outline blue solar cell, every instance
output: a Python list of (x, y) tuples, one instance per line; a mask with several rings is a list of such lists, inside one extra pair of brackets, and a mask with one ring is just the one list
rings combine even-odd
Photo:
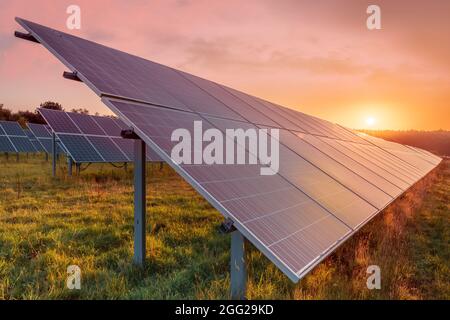
[(80, 131), (74, 123), (65, 112), (61, 111), (44, 109), (43, 108), (38, 109), (39, 113), (43, 116), (47, 123), (51, 125), (52, 130), (56, 133), (81, 133)]
[(104, 135), (103, 131), (99, 126), (92, 118), (92, 117), (88, 115), (75, 113), (70, 113), (68, 112), (66, 113), (81, 131), (82, 133), (87, 134), (100, 135)]
[(3, 129), (6, 134), (6, 135), (13, 136), (26, 136), (23, 130), (19, 124), (20, 123), (9, 121), (0, 121), (0, 125)]
[(16, 152), (16, 150), (7, 136), (1, 136), (0, 134), (0, 152)]
[(28, 137), (23, 137), (9, 136), (9, 137), (16, 148), (18, 152), (35, 152), (37, 151), (34, 147), (30, 140), (29, 141)]
[(103, 134), (113, 137), (120, 137), (121, 135), (121, 131), (122, 129), (115, 120), (116, 119), (106, 117), (92, 116), (92, 119), (103, 129), (105, 133)]
[(29, 123), (27, 125), (28, 127), (34, 135), (35, 136), (38, 138), (51, 138), (51, 134), (47, 128), (46, 129), (46, 125), (41, 124), (37, 124)]
[(87, 136), (87, 139), (90, 141), (106, 162), (125, 162), (129, 161), (125, 154), (121, 152), (121, 151), (113, 142), (109, 137)]
[(88, 162), (104, 162), (103, 158), (99, 154), (92, 146), (88, 140), (84, 136), (74, 135), (60, 134), (59, 138), (61, 142), (68, 151), (75, 162), (81, 162), (79, 163)]

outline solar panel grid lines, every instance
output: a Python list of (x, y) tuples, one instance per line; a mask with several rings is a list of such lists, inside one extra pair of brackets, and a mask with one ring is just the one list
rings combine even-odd
[[(414, 163), (411, 163), (411, 159), (408, 160), (408, 157), (404, 157), (400, 154), (398, 152), (404, 153), (408, 154), (408, 153), (417, 155), (417, 152), (411, 153), (412, 150), (406, 146), (387, 141), (382, 139), (366, 135), (359, 134), (362, 138), (370, 143), (370, 144), (375, 146), (387, 153), (396, 158), (398, 163), (408, 167), (408, 169), (419, 174), (424, 169), (423, 164), (416, 162), (420, 159), (415, 158)], [(430, 162), (429, 163), (432, 167), (434, 164)], [(426, 166), (425, 168), (431, 166)]]
[[(314, 164), (295, 152), (290, 146), (286, 146), (285, 141), (282, 140), (282, 135), (280, 135), (280, 169), (278, 174), (291, 184), (307, 195), (348, 226), (353, 227), (357, 225), (365, 219), (365, 215), (359, 217), (345, 209), (345, 207), (335, 202), (330, 202), (330, 197), (329, 190), (334, 190), (335, 194), (340, 193), (342, 197), (366, 210), (366, 214), (375, 210), (375, 206), (342, 183), (329, 175)], [(227, 120), (209, 117), (204, 117), (217, 128), (224, 132), (226, 128), (241, 128), (245, 130), (251, 127), (256, 128), (252, 125), (247, 125), (231, 120)], [(302, 171), (301, 178), (296, 172)], [(290, 164), (295, 162), (295, 167)], [(327, 194), (323, 193), (326, 190)], [(321, 183), (322, 186), (318, 187)], [(321, 187), (326, 186), (326, 188)]]
[(25, 134), (26, 134), (33, 146), (36, 150), (36, 151), (40, 152), (45, 151), (43, 147), (39, 142), (32, 132), (28, 129), (24, 129)]
[[(185, 166), (175, 166), (176, 170), (189, 181), (194, 181), (193, 186), (208, 199), (213, 202), (213, 205), (226, 216), (230, 214), (226, 207), (233, 208), (237, 206), (243, 210), (235, 211), (236, 212), (247, 214), (249, 209), (242, 202), (246, 194), (244, 193), (257, 187), (269, 187), (266, 191), (272, 190), (278, 185), (281, 190), (287, 187), (291, 187), (298, 195), (302, 194), (299, 190), (289, 185), (285, 180), (278, 177), (266, 178), (271, 179), (271, 183), (262, 183), (258, 180), (264, 180), (257, 171), (252, 174), (252, 168), (247, 168), (247, 174), (243, 174), (240, 168), (238, 172), (232, 168), (213, 168), (216, 166)], [(159, 127), (153, 124), (157, 123), (167, 127), (169, 120), (163, 121), (166, 118), (171, 118), (166, 114), (179, 111), (157, 110), (163, 112), (158, 119), (153, 118), (152, 126), (148, 126), (144, 129), (146, 133), (139, 131), (140, 126), (135, 126), (140, 136), (145, 137), (151, 136), (151, 140), (146, 139), (146, 142), (160, 152), (161, 157), (166, 160), (172, 162), (169, 157), (170, 151), (170, 144), (167, 135), (160, 133), (161, 131)], [(141, 115), (132, 112), (128, 106), (123, 117), (127, 122), (132, 123), (129, 119), (135, 117), (141, 121), (145, 122)], [(199, 117), (188, 113), (179, 115), (181, 120), (186, 122), (186, 118), (191, 118), (188, 122), (192, 126), (193, 119), (201, 120)], [(120, 108), (125, 104), (121, 102), (104, 101), (109, 105), (115, 105)], [(266, 250), (257, 242), (254, 244), (264, 252)], [(227, 192), (226, 197), (222, 197), (217, 192)], [(241, 230), (244, 234), (248, 234), (246, 227), (242, 225), (243, 230)], [(253, 188), (247, 188), (253, 183), (252, 179), (256, 179)], [(232, 185), (234, 188), (224, 188), (224, 185)], [(280, 267), (280, 261), (271, 259)], [(205, 170), (213, 170), (208, 174), (203, 174)], [(320, 207), (314, 204), (318, 210), (326, 211)], [(233, 200), (235, 196), (240, 196), (240, 200)], [(296, 281), (298, 280), (291, 274), (290, 278)], [(242, 178), (249, 175), (255, 178)], [(237, 174), (236, 180), (231, 179)], [(235, 222), (239, 225), (239, 218)], [(275, 253), (268, 253), (269, 257)], [(272, 206), (277, 203), (272, 201)], [(258, 201), (252, 203), (258, 205)], [(189, 127), (188, 124), (182, 127)], [(250, 239), (255, 238), (254, 234)], [(148, 112), (148, 108), (143, 108)], [(116, 112), (121, 113), (118, 109)], [(250, 204), (253, 202), (245, 202)]]
[(264, 124), (273, 127), (280, 127), (280, 125), (268, 117), (260, 110), (252, 106), (225, 89), (225, 87), (212, 81), (211, 81), (180, 71), (180, 72), (185, 78), (194, 83), (212, 96), (214, 97), (227, 107), (231, 109), (238, 114), (245, 121), (256, 124)]
[(36, 138), (52, 138), (51, 134), (48, 130), (46, 126), (47, 125), (41, 124), (28, 123), (27, 126), (32, 133), (33, 133)]
[[(132, 162), (134, 157), (132, 141), (118, 142), (124, 139), (120, 136), (122, 129), (125, 129), (123, 122), (111, 117), (94, 116), (70, 112), (50, 110), (47, 109), (42, 112), (44, 118), (53, 129), (54, 124), (57, 129), (56, 134), (63, 147), (69, 155), (76, 163), (91, 162)], [(159, 162), (160, 158), (153, 152), (149, 151), (147, 157), (148, 161)], [(67, 125), (70, 129), (66, 131), (64, 125)], [(41, 112), (42, 108), (37, 110)], [(47, 145), (51, 145), (51, 141)]]
[(387, 179), (378, 173), (365, 166), (354, 158), (350, 157), (340, 150), (326, 143), (315, 136), (301, 133), (291, 132), (299, 137), (303, 140), (316, 148), (342, 165), (353, 171), (360, 176), (376, 186), (392, 197), (398, 196), (402, 191), (402, 189), (394, 185)]
[(4, 131), (5, 135), (10, 136), (27, 137), (24, 131), (18, 122), (12, 121), (8, 121), (0, 120), (0, 125), (3, 129), (3, 133)]
[(19, 152), (29, 153), (29, 152), (33, 153), (38, 151), (33, 144), (24, 131), (19, 123), (14, 121), (8, 121), (0, 120), (0, 132), (3, 138), (0, 144), (1, 148), (0, 151), (7, 152), (14, 152), (21, 153)]
[(420, 177), (420, 173), (417, 172), (417, 169), (406, 163), (401, 163), (400, 161), (396, 161), (394, 157), (390, 154), (384, 150), (372, 145), (364, 145), (353, 143), (352, 146), (364, 153), (369, 157), (373, 157), (375, 154), (379, 160), (383, 162), (384, 165), (390, 168), (396, 172), (398, 176), (401, 176), (405, 181), (410, 182), (416, 181)]
[(81, 114), (72, 112), (65, 112), (83, 134), (101, 135), (105, 135), (105, 134), (101, 127), (88, 115)]
[(288, 131), (281, 131), (280, 138), (280, 143), (285, 145), (300, 156), (340, 183), (353, 192), (358, 195), (378, 209), (382, 208), (384, 204), (392, 199), (392, 196), (381, 188), (371, 182), (353, 171), (352, 169), (342, 164), (328, 155), (318, 147), (314, 146), (301, 138), (302, 137)]
[(120, 127), (119, 123), (114, 119), (108, 117), (92, 116), (91, 117), (98, 125), (101, 128), (105, 135), (116, 137), (121, 137), (121, 131), (127, 127)]
[[(307, 272), (423, 175), (432, 167), (417, 154), (401, 148), (391, 150), (365, 140), (353, 132), (327, 121), (292, 110), (215, 83), (112, 49), (18, 19), (19, 23), (72, 70), (76, 70), (85, 83), (101, 96), (102, 100), (125, 123), (127, 128), (131, 128), (163, 159), (167, 162), (220, 212), (234, 221), (235, 227), (292, 280), (297, 281)], [(170, 138), (174, 129), (183, 128), (193, 131), (193, 121), (202, 121), (204, 128), (248, 128), (265, 126), (279, 128), (283, 133), (280, 139), (280, 168), (273, 176), (260, 176), (261, 165), (236, 165), (178, 164), (171, 159), (171, 151), (175, 143)], [(119, 137), (112, 137), (111, 141), (120, 147)], [(195, 148), (190, 155), (200, 153)], [(245, 156), (250, 156), (248, 149)]]
[[(411, 174), (415, 174), (416, 176), (420, 176), (423, 169), (419, 166), (414, 165), (414, 163), (411, 163), (405, 159), (404, 159), (396, 154), (395, 150), (391, 150), (385, 143), (384, 146), (378, 144), (378, 139), (372, 139), (372, 137), (368, 137), (364, 139), (369, 142), (370, 145), (376, 147), (382, 152), (385, 157), (390, 157), (391, 161), (396, 165), (400, 166), (407, 169)], [(405, 146), (401, 146), (401, 152), (405, 152), (408, 153), (413, 154), (410, 149)]]
[(328, 145), (333, 148), (350, 157), (359, 163), (363, 165), (380, 176), (384, 178), (401, 190), (405, 190), (407, 188), (408, 184), (400, 178), (397, 177), (395, 172), (392, 171), (389, 167), (385, 167), (382, 163), (369, 158), (367, 154), (363, 153), (356, 149), (352, 148), (349, 142), (341, 144), (335, 140), (321, 137), (320, 140)]
[[(51, 154), (53, 152), (52, 139), (53, 141), (51, 130), (49, 130), (47, 125), (41, 124), (28, 123), (27, 126), (32, 134), (34, 135), (37, 141), (41, 147), (41, 150), (47, 153)], [(60, 143), (57, 139), (57, 150), (58, 154), (62, 154), (67, 153), (63, 148)]]
[(5, 135), (0, 135), (0, 151), (3, 152), (17, 152), (17, 150), (12, 143), (9, 138)]
[(439, 164), (441, 160), (440, 159), (440, 158), (431, 153), (419, 148), (407, 145), (405, 145), (405, 146), (414, 150), (418, 153), (419, 153), (425, 156), (428, 162), (429, 162), (433, 165)]

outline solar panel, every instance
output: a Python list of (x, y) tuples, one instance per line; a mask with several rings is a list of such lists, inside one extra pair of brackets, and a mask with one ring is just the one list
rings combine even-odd
[[(128, 128), (122, 121), (109, 117), (94, 116), (83, 114), (45, 109), (38, 109), (38, 110), (55, 133), (62, 146), (72, 158), (76, 162), (80, 163), (85, 162), (132, 162), (134, 157), (133, 141), (124, 139), (120, 135), (122, 130)], [(154, 152), (149, 152), (147, 156), (148, 161), (157, 162), (161, 161), (160, 157)], [(51, 147), (51, 139), (43, 145), (46, 148)], [(39, 128), (42, 135), (45, 135), (44, 128)]]
[(106, 162), (88, 140), (85, 136), (79, 135), (75, 135), (59, 134), (58, 136), (61, 142), (65, 147), (75, 162), (83, 163), (84, 162)]
[[(43, 151), (50, 154), (54, 151), (52, 150), (53, 146), (53, 140), (51, 130), (49, 130), (47, 125), (41, 124), (28, 123), (27, 126), (29, 130), (33, 135), (36, 139), (40, 146), (40, 149), (37, 145), (38, 150)], [(56, 139), (57, 147), (57, 154), (64, 154), (66, 153), (62, 147), (58, 139)]]
[(11, 136), (26, 136), (22, 128), (18, 122), (8, 121), (0, 121), (0, 127), (1, 125), (3, 129), (3, 133), (4, 131), (6, 135)]
[(45, 151), (43, 147), (39, 142), (32, 132), (28, 129), (24, 130), (24, 131), (30, 141), (36, 150), (36, 151), (40, 152)]
[(1, 147), (5, 149), (0, 149), (0, 151), (7, 152), (36, 152), (38, 151), (34, 146), (18, 122), (8, 121), (0, 121), (0, 135), (6, 137), (2, 139)]
[(92, 116), (93, 121), (94, 121), (100, 126), (104, 133), (105, 134), (112, 137), (120, 137), (121, 131), (127, 127), (120, 127), (118, 123), (114, 119), (107, 117)]
[(27, 126), (32, 133), (33, 133), (36, 138), (52, 138), (51, 132), (47, 129), (46, 125), (40, 124), (28, 123)]
[[(102, 97), (102, 101), (129, 127), (133, 128), (140, 137), (225, 216), (232, 219), (236, 228), (285, 273), (292, 281), (297, 281), (378, 212), (435, 166), (438, 159), (428, 160), (425, 154), (365, 138), (344, 127), (275, 104), (165, 66), (23, 20), (16, 20), (93, 90)], [(234, 165), (178, 164), (171, 160), (171, 151), (175, 142), (170, 140), (173, 129), (183, 128), (191, 132), (194, 121), (202, 121), (204, 128), (231, 129), (242, 128), (275, 127), (280, 129), (280, 170), (275, 175), (260, 176), (261, 165)], [(246, 157), (254, 156), (247, 148)], [(107, 129), (115, 132), (114, 125)], [(191, 150), (192, 155), (201, 151)]]
[(16, 152), (16, 150), (8, 137), (4, 135), (0, 135), (0, 151), (3, 152)]

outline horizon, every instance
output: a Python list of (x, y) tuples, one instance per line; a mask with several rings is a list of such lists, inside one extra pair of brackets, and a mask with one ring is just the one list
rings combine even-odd
[[(30, 46), (13, 37), (13, 32), (21, 29), (14, 20), (14, 16), (22, 16), (26, 19), (224, 84), (248, 93), (357, 130), (409, 130), (428, 131), (449, 130), (450, 64), (447, 58), (450, 54), (450, 46), (446, 40), (450, 26), (450, 21), (445, 16), (450, 4), (444, 1), (423, 4), (418, 1), (378, 2), (382, 13), (382, 30), (368, 30), (365, 25), (367, 2), (348, 1), (344, 11), (335, 0), (324, 4), (290, 1), (277, 5), (269, 1), (246, 4), (234, 4), (213, 3), (206, 11), (201, 9), (201, 1), (195, 2), (184, 1), (141, 3), (104, 7), (101, 1), (94, 3), (79, 1), (82, 17), (82, 30), (68, 30), (65, 26), (67, 1), (40, 0), (32, 3), (6, 0), (0, 4), (0, 103), (12, 111), (24, 110), (48, 100), (61, 103), (65, 109), (86, 108), (92, 113), (112, 114), (86, 86), (62, 79), (61, 73), (67, 69), (40, 46)], [(120, 21), (120, 17), (134, 17), (135, 25), (110, 24), (110, 21)], [(267, 21), (266, 25), (260, 25), (261, 20)], [(205, 29), (204, 21), (211, 24)], [(149, 13), (153, 19), (147, 19)]]

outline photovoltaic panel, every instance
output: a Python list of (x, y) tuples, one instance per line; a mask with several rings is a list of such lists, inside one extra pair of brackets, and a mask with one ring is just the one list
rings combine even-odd
[(131, 161), (126, 156), (109, 137), (87, 136), (87, 139), (94, 145), (97, 152), (101, 155), (103, 159), (107, 159), (111, 162), (126, 162)]
[(28, 123), (27, 126), (32, 133), (33, 133), (36, 138), (52, 138), (51, 132), (46, 128), (46, 125), (42, 124), (40, 124)]
[(0, 121), (0, 125), (3, 129), (3, 133), (4, 131), (6, 135), (11, 136), (26, 136), (22, 128), (18, 122), (10, 121)]
[(45, 151), (43, 147), (39, 142), (37, 139), (29, 129), (24, 130), (25, 133), (35, 149), (39, 152)]
[[(3, 139), (2, 146), (5, 150), (0, 150), (6, 152), (37, 152), (36, 148), (35, 148), (23, 129), (18, 122), (8, 121), (0, 121), (0, 135), (1, 135), (7, 138)], [(14, 147), (11, 149), (11, 145)]]
[(85, 136), (79, 135), (75, 135), (59, 134), (58, 136), (63, 145), (64, 145), (75, 162), (81, 163), (86, 162), (105, 162), (105, 161), (94, 148)]
[(55, 133), (68, 133), (81, 134), (81, 132), (74, 122), (71, 119), (66, 112), (58, 110), (54, 110), (42, 108), (39, 108), (39, 112), (44, 118), (51, 128)]
[[(98, 95), (128, 127), (132, 127), (139, 136), (226, 217), (231, 218), (238, 230), (294, 281), (298, 280), (366, 222), (432, 168), (422, 163), (424, 155), (403, 150), (385, 150), (383, 145), (374, 143), (341, 126), (275, 104), (147, 60), (112, 49), (23, 20), (17, 19), (19, 23), (56, 56)], [(281, 128), (279, 172), (270, 176), (260, 175), (261, 165), (176, 164), (170, 157), (175, 142), (170, 140), (173, 129), (184, 128), (192, 134), (194, 121), (201, 121), (205, 128), (252, 128), (261, 126)], [(201, 150), (193, 149), (189, 156), (199, 155)], [(254, 156), (247, 150), (247, 157)]]
[[(121, 131), (128, 128), (123, 122), (117, 119), (109, 117), (93, 116), (85, 114), (44, 109), (38, 109), (56, 135), (63, 147), (75, 162), (132, 162), (134, 157), (133, 140), (127, 140), (124, 142), (117, 142), (124, 139), (120, 136)], [(147, 155), (148, 161), (157, 162), (161, 161), (160, 157), (153, 151), (149, 151)], [(52, 147), (52, 139), (48, 142), (43, 143), (44, 148)], [(43, 128), (39, 128), (43, 136), (45, 133)], [(39, 130), (35, 125), (34, 129)], [(76, 145), (78, 144), (87, 144), (85, 145)], [(123, 151), (122, 147), (126, 148)]]
[(124, 127), (120, 127), (118, 123), (113, 119), (108, 117), (104, 117), (92, 116), (92, 118), (102, 129), (104, 133), (105, 134), (112, 137), (120, 137), (121, 131), (126, 128)]
[(70, 112), (66, 112), (66, 113), (69, 117), (75, 124), (80, 131), (85, 134), (99, 135), (103, 135), (105, 134), (100, 126), (89, 116), (82, 114)]
[(0, 151), (3, 152), (17, 152), (10, 140), (6, 135), (0, 135)]
[[(35, 137), (40, 146), (40, 150), (50, 154), (54, 151), (52, 149), (53, 147), (53, 140), (51, 131), (47, 125), (41, 124), (28, 123), (27, 126), (29, 130)], [(61, 145), (61, 144), (57, 137), (56, 142), (57, 150), (57, 154), (65, 154), (67, 153)]]
[(19, 152), (37, 152), (37, 151), (29, 139), (26, 137), (9, 136), (10, 139), (14, 146), (16, 147), (18, 153)]

